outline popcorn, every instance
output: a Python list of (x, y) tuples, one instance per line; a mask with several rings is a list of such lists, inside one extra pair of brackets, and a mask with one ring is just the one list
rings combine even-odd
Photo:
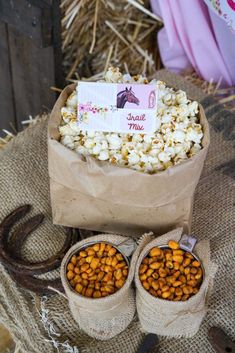
[(190, 103), (189, 102), (188, 107), (189, 115), (191, 116), (195, 116), (198, 112), (198, 103), (195, 101), (194, 101)]
[(76, 109), (77, 105), (77, 96), (76, 91), (72, 93), (68, 98), (66, 104), (67, 107), (72, 109)]
[(110, 162), (114, 164), (115, 164), (119, 163), (117, 162), (120, 161), (122, 157), (121, 154), (114, 153), (112, 157), (110, 158)]
[(102, 140), (101, 147), (102, 150), (107, 150), (108, 148), (108, 142), (106, 140)]
[(165, 163), (166, 162), (170, 161), (170, 157), (167, 153), (163, 151), (164, 152), (160, 152), (158, 155), (159, 160)]
[(125, 83), (129, 83), (133, 82), (132, 77), (131, 78), (130, 74), (124, 74), (122, 78), (123, 82)]
[(72, 128), (73, 124), (71, 123), (72, 124), (62, 126), (59, 128), (60, 134), (63, 136), (76, 136), (77, 134), (76, 130)]
[(109, 155), (108, 151), (104, 151), (106, 150), (102, 151), (101, 151), (98, 157), (98, 159), (104, 161), (109, 159)]
[(81, 155), (86, 156), (90, 155), (89, 150), (85, 148), (86, 147), (79, 145), (81, 146), (77, 146), (75, 150), (77, 153)]
[(122, 139), (117, 136), (119, 135), (115, 134), (111, 134), (110, 136), (107, 136), (107, 139), (109, 143), (110, 147), (110, 149), (120, 149), (122, 144)]
[(157, 164), (158, 164), (159, 160), (157, 157), (155, 157), (149, 156), (148, 158), (148, 162), (152, 164), (152, 165)]
[(74, 119), (75, 120), (77, 119), (77, 115), (75, 109), (70, 107), (71, 108), (65, 107), (64, 106), (61, 110), (61, 114), (63, 119), (65, 123), (68, 123), (69, 121)]
[(138, 134), (134, 134), (132, 138), (132, 141), (135, 142), (142, 142), (143, 140), (143, 135)]
[(198, 144), (199, 144), (203, 136), (203, 134), (201, 130), (200, 126), (197, 128), (195, 128), (189, 127), (187, 131), (187, 139), (188, 141), (192, 141)]
[(188, 100), (185, 92), (181, 90), (179, 90), (176, 95), (176, 100), (178, 104), (187, 104)]
[[(140, 172), (149, 173), (156, 173), (176, 165), (198, 153), (202, 148), (201, 143), (203, 136), (203, 132), (197, 116), (199, 109), (197, 101), (189, 101), (185, 92), (181, 90), (176, 91), (172, 88), (167, 87), (163, 81), (156, 81), (155, 79), (150, 82), (155, 83), (158, 87), (158, 103), (156, 115), (156, 131), (153, 135), (147, 134), (136, 134), (114, 133), (91, 131), (81, 131), (77, 123), (77, 93), (75, 90), (68, 98), (66, 104), (61, 110), (62, 120), (59, 129), (61, 137), (61, 143), (84, 157), (91, 156), (99, 160), (108, 162), (121, 167), (127, 167)], [(118, 68), (110, 68), (105, 75), (103, 82), (129, 82), (148, 83), (147, 79), (141, 75), (131, 76), (128, 74), (122, 75)]]
[(137, 153), (133, 152), (131, 152), (128, 157), (128, 161), (130, 165), (133, 165), (138, 163), (140, 159)]
[(138, 171), (142, 171), (142, 167), (138, 164), (134, 165), (133, 164), (131, 168)]
[(123, 77), (119, 70), (119, 68), (111, 68), (106, 72), (105, 77), (105, 81), (108, 82), (113, 82), (113, 83), (117, 82), (121, 82), (123, 81), (122, 78)]
[(93, 147), (92, 153), (95, 155), (99, 155), (101, 151), (102, 147), (102, 145), (98, 143), (98, 145), (97, 143), (95, 147)]
[(166, 146), (165, 145), (164, 150), (167, 154), (171, 156), (172, 159), (175, 155), (175, 152), (174, 147), (170, 147)]
[(191, 148), (189, 155), (190, 153), (190, 156), (192, 156), (198, 153), (201, 149), (201, 145), (197, 144), (193, 144), (195, 145)]
[(165, 113), (162, 117), (161, 122), (160, 119), (159, 118), (159, 123), (160, 125), (162, 121), (162, 123), (170, 123), (172, 121), (172, 117), (171, 114), (167, 113)]
[(62, 143), (69, 148), (73, 149), (74, 147), (74, 143), (72, 137), (68, 135), (64, 136), (63, 136), (61, 140)]
[(95, 136), (95, 132), (93, 131), (87, 131), (87, 136), (90, 138), (94, 138)]
[(149, 155), (154, 157), (157, 156), (158, 156), (158, 155), (160, 151), (161, 150), (157, 148), (153, 148), (149, 151)]
[(152, 136), (145, 134), (144, 136), (144, 140), (143, 138), (144, 142), (145, 142), (149, 144), (151, 144), (152, 140)]
[(148, 173), (152, 173), (154, 171), (154, 167), (150, 164), (152, 163), (146, 163), (144, 167), (144, 172)]
[(87, 139), (84, 144), (85, 147), (89, 149), (93, 148), (95, 144), (94, 142), (95, 141), (91, 139)]
[(174, 141), (179, 142), (183, 142), (185, 139), (186, 135), (185, 135), (184, 131), (180, 130), (175, 130), (173, 133), (173, 137)]

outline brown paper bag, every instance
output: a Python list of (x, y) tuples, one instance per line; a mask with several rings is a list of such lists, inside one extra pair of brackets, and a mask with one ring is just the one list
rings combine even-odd
[(136, 296), (136, 301), (137, 311), (141, 326), (143, 331), (169, 337), (191, 337), (196, 334), (205, 315), (206, 315), (208, 303), (213, 287), (214, 277), (217, 270), (217, 265), (211, 262), (210, 257), (210, 247), (208, 239), (201, 241), (196, 244), (194, 253), (199, 257), (202, 262), (205, 271), (203, 281), (198, 293), (190, 298), (186, 301), (177, 302), (160, 299), (153, 296), (143, 288), (139, 278), (139, 268), (142, 261), (151, 249), (156, 246), (167, 244), (169, 240), (179, 241), (182, 234), (182, 228), (178, 228), (151, 241), (142, 251), (138, 259), (135, 272)]
[(194, 192), (200, 176), (209, 145), (209, 127), (202, 107), (200, 105), (200, 122), (203, 126), (204, 136), (202, 142), (203, 147), (197, 155), (182, 163), (157, 174), (150, 175), (127, 168), (118, 167), (106, 162), (99, 161), (89, 156), (85, 162), (81, 156), (59, 143), (60, 137), (58, 127), (61, 120), (61, 108), (65, 105), (68, 95), (75, 89), (75, 85), (70, 85), (63, 90), (54, 107), (49, 120), (48, 153), (51, 201), (53, 217), (53, 223), (61, 225), (94, 230), (119, 233), (127, 235), (138, 236), (150, 230), (160, 234), (179, 226), (183, 226), (185, 231), (190, 231), (193, 199)]

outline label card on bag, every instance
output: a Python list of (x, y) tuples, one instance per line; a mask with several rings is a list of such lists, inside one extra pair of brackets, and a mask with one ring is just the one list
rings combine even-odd
[(149, 134), (154, 133), (156, 129), (157, 113), (157, 97), (158, 93), (156, 84), (117, 83), (84, 82), (80, 81), (77, 88), (78, 106), (77, 113), (78, 123), (81, 130), (126, 133), (136, 133)]

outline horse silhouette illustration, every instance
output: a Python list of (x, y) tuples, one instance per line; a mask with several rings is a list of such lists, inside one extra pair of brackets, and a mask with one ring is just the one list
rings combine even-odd
[(126, 89), (122, 91), (120, 91), (117, 95), (117, 108), (124, 108), (126, 102), (131, 103), (138, 105), (139, 105), (140, 101), (139, 100), (135, 95), (136, 94), (132, 91), (132, 87), (131, 86), (128, 90), (127, 86)]

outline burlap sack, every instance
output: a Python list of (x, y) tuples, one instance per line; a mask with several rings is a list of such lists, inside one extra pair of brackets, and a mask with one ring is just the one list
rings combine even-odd
[(72, 290), (66, 278), (66, 264), (76, 249), (91, 242), (97, 242), (106, 241), (118, 246), (129, 238), (120, 235), (104, 234), (100, 234), (100, 235), (88, 238), (77, 243), (68, 251), (63, 260), (61, 266), (61, 279), (68, 299), (71, 312), (73, 317), (81, 329), (83, 330), (89, 335), (97, 339), (104, 340), (110, 339), (120, 333), (129, 325), (133, 318), (136, 310), (134, 289), (133, 288), (132, 283), (134, 276), (136, 262), (139, 254), (142, 248), (150, 239), (148, 235), (143, 236), (137, 248), (131, 257), (128, 276), (126, 281), (123, 287), (115, 293), (106, 297), (97, 299), (87, 298), (78, 294)]
[(210, 261), (210, 248), (208, 240), (203, 240), (196, 244), (194, 252), (202, 262), (205, 272), (203, 282), (198, 293), (186, 301), (176, 302), (160, 299), (153, 296), (144, 289), (139, 278), (139, 267), (143, 259), (154, 246), (165, 245), (170, 240), (180, 241), (182, 233), (182, 228), (181, 227), (151, 241), (142, 251), (138, 259), (135, 272), (136, 298), (137, 311), (140, 323), (144, 331), (164, 336), (175, 337), (191, 337), (196, 334), (206, 313), (209, 298), (213, 285), (213, 281), (217, 266)]
[[(234, 283), (232, 276), (234, 269), (234, 254), (235, 250), (234, 233), (235, 208), (233, 204), (235, 168), (234, 163), (234, 133), (233, 129), (235, 114), (228, 111), (212, 97), (206, 95), (203, 91), (181, 77), (165, 70), (157, 71), (156, 78), (167, 82), (167, 84), (185, 90), (193, 99), (201, 101), (210, 124), (211, 142), (208, 155), (196, 192), (195, 197), (192, 230), (200, 239), (210, 239), (211, 257), (219, 266), (215, 278), (213, 291), (208, 312), (197, 334), (191, 338), (172, 338), (159, 336), (161, 353), (215, 353), (208, 339), (208, 332), (211, 326), (221, 326), (231, 338), (235, 337), (234, 315), (231, 310), (234, 306)], [(52, 220), (49, 193), (49, 179), (47, 171), (47, 133), (48, 117), (38, 120), (36, 124), (19, 134), (0, 151), (0, 216), (1, 220), (15, 208), (25, 203), (29, 203), (33, 205), (30, 217), (42, 211), (46, 216), (42, 225), (31, 234), (24, 247), (24, 257), (35, 262), (44, 260), (57, 252), (63, 245), (65, 237), (65, 230), (60, 226), (53, 225)], [(42, 312), (41, 298), (20, 288), (10, 277), (5, 268), (0, 264), (1, 279), (0, 284), (0, 322), (9, 329), (21, 353), (54, 353), (58, 351), (54, 346), (47, 329), (44, 325), (46, 318), (40, 316)], [(48, 297), (44, 304), (50, 323), (61, 336), (55, 339), (60, 342), (67, 342), (72, 346), (76, 345), (81, 353), (136, 353), (144, 335), (140, 328), (139, 322), (135, 316), (130, 325), (121, 333), (107, 342), (91, 338), (80, 329), (71, 314), (67, 299), (62, 296), (55, 294)], [(58, 270), (46, 275), (48, 279), (59, 275)], [(67, 350), (60, 346), (58, 350), (62, 352)]]
[(194, 192), (200, 176), (209, 145), (209, 127), (202, 107), (200, 105), (200, 121), (203, 127), (204, 135), (202, 142), (203, 148), (198, 154), (186, 161), (165, 171), (152, 175), (145, 174), (131, 169), (118, 167), (106, 162), (99, 161), (88, 156), (86, 162), (75, 152), (62, 145), (59, 141), (60, 137), (58, 127), (61, 120), (60, 110), (64, 106), (69, 94), (75, 89), (75, 85), (70, 85), (65, 88), (58, 99), (51, 114), (49, 122), (48, 155), (51, 203), (54, 223), (62, 225), (109, 232), (115, 232), (127, 235), (140, 235), (150, 230), (160, 234), (182, 225), (185, 231), (189, 231), (191, 227), (192, 204)]

